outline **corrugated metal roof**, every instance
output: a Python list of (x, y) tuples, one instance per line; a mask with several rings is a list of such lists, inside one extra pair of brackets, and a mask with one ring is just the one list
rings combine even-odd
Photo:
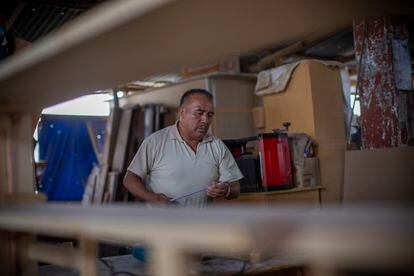
[[(0, 1), (0, 14), (7, 18), (11, 26), (12, 31), (16, 36), (28, 41), (32, 42), (58, 28), (92, 7), (104, 1), (105, 0), (87, 0), (83, 1), (69, 0), (38, 0), (34, 1), (23, 1), (19, 2), (15, 1)], [(18, 15), (12, 19), (13, 15)]]
[(77, 16), (82, 13), (83, 10), (78, 9), (44, 5), (40, 4), (26, 4), (12, 26), (17, 36), (18, 36), (28, 41), (32, 42), (41, 37), (56, 29)]

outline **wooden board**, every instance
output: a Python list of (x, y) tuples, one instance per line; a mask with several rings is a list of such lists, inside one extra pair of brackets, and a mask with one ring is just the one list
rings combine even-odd
[(114, 151), (116, 139), (118, 132), (119, 125), (122, 112), (120, 108), (116, 107), (117, 108), (112, 109), (111, 115), (108, 119), (106, 123), (106, 128), (105, 132), (106, 137), (102, 157), (102, 162), (99, 166), (99, 176), (98, 176), (94, 191), (93, 203), (100, 204), (102, 201), (107, 182), (107, 175), (111, 168), (112, 162), (114, 155)]
[(131, 129), (131, 125), (134, 109), (130, 108), (131, 109), (122, 109), (122, 113), (120, 119), (119, 127), (117, 131), (114, 150), (114, 154), (111, 167), (111, 171), (115, 171), (121, 173), (122, 173), (124, 169), (126, 156), (130, 133)]

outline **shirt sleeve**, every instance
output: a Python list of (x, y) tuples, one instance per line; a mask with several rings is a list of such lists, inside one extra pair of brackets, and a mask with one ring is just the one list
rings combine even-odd
[(154, 149), (152, 148), (152, 144), (150, 140), (149, 139), (145, 139), (138, 150), (133, 159), (128, 167), (128, 171), (129, 171), (137, 175), (143, 179), (149, 174), (153, 166), (154, 162)]
[(225, 145), (220, 139), (219, 143), (222, 154), (223, 152), (219, 165), (219, 181), (222, 182), (232, 182), (237, 181), (243, 178), (243, 175), (239, 169), (231, 153)]

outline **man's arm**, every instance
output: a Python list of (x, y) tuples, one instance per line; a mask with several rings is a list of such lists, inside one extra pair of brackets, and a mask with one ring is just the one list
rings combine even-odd
[(240, 186), (239, 181), (235, 181), (233, 182), (217, 182), (213, 183), (208, 187), (207, 192), (208, 196), (209, 196), (213, 198), (225, 197), (227, 199), (234, 199), (238, 197), (240, 193)]
[(137, 175), (129, 171), (128, 170), (124, 178), (123, 183), (124, 187), (133, 195), (137, 198), (143, 201), (151, 203), (169, 203), (170, 198), (163, 194), (158, 194), (147, 190), (141, 178)]

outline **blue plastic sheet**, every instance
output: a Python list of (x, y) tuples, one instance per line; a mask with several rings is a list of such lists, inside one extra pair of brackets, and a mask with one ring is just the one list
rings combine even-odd
[(98, 149), (102, 150), (104, 142), (106, 121), (104, 117), (88, 117), (72, 116), (50, 115), (42, 115), (38, 128), (39, 158), (42, 160), (46, 160), (48, 164), (41, 182), (40, 190), (45, 193), (50, 201), (77, 201), (82, 199), (87, 178), (94, 165), (98, 165), (98, 161), (89, 136), (87, 126), (88, 121), (91, 126), (97, 142)]

